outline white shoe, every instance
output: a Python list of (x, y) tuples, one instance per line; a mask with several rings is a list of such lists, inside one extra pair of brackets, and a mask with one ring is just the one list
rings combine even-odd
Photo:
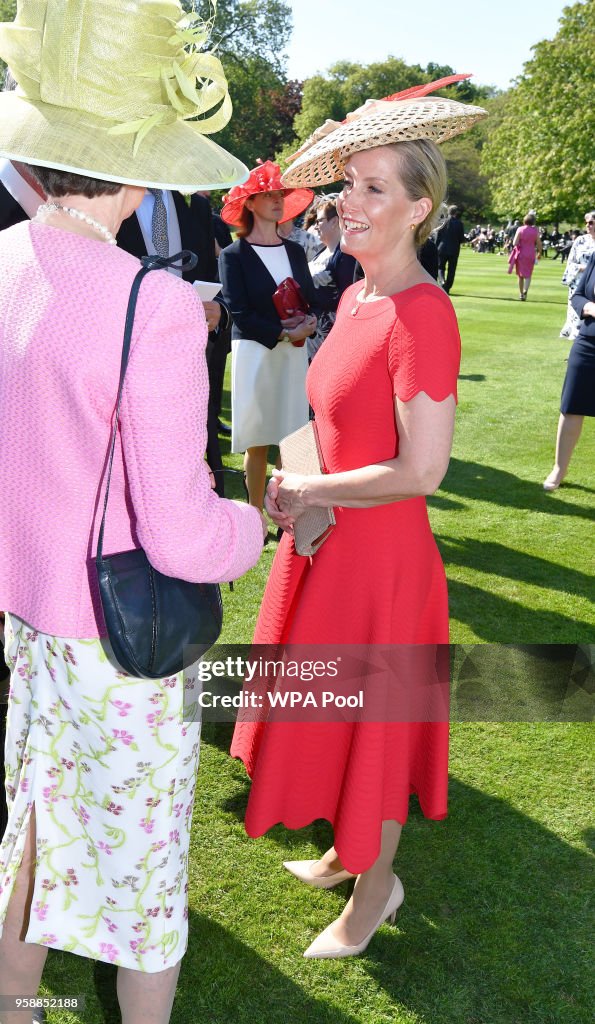
[(312, 873), (312, 869), (313, 865), (319, 862), (315, 860), (302, 860), (300, 861), (294, 861), (284, 862), (283, 866), (298, 879), (314, 887), (322, 889), (331, 889), (342, 882), (356, 877), (357, 876), (344, 869), (325, 876), (317, 876)]
[(336, 938), (333, 932), (334, 922), (323, 931), (303, 954), (305, 958), (321, 959), (326, 958), (342, 958), (360, 954), (365, 950), (379, 927), (388, 919), (394, 924), (397, 911), (403, 902), (404, 898), (404, 892), (402, 884), (398, 876), (394, 875), (394, 884), (387, 902), (377, 922), (362, 942), (356, 945), (342, 945)]

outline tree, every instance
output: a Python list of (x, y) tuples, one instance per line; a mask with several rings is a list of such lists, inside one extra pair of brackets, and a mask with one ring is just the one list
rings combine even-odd
[(9, 22), (14, 21), (16, 13), (16, 0), (0, 0), (0, 22)]
[(448, 188), (447, 201), (458, 206), (466, 223), (491, 219), (492, 203), (488, 181), (482, 174), (480, 169), (481, 153), (475, 141), (466, 134), (448, 141), (440, 147), (447, 163), (448, 177)]
[(260, 57), (247, 58), (241, 67), (233, 64), (225, 65), (234, 113), (228, 125), (213, 138), (220, 145), (232, 152), (249, 166), (253, 166), (258, 158), (265, 160), (269, 158), (291, 138), (296, 95), (299, 99), (301, 88), (300, 83), (287, 83)]
[[(218, 0), (214, 17), (210, 46), (214, 47), (225, 69), (234, 110), (230, 123), (215, 136), (215, 141), (232, 152), (251, 167), (258, 158), (266, 159), (291, 138), (293, 119), (301, 104), (301, 84), (286, 81), (284, 52), (291, 33), (291, 8), (284, 0)], [(183, 6), (190, 11), (194, 10), (205, 19), (211, 17), (215, 5), (209, 0), (200, 0), (195, 4), (188, 0), (183, 0)]]
[(530, 208), (535, 208), (541, 221), (557, 222), (563, 219), (574, 221), (593, 205), (593, 158), (591, 115), (595, 85), (595, 0), (580, 0), (564, 10), (556, 36), (533, 47), (533, 56), (525, 65), (519, 80), (506, 96), (501, 113), (501, 121), (491, 130), (482, 155), (482, 168), (491, 183), (495, 208), (503, 216), (522, 216)]
[(212, 39), (225, 66), (231, 62), (241, 66), (247, 60), (257, 55), (266, 62), (279, 74), (283, 74), (286, 61), (285, 50), (291, 34), (292, 20), (290, 5), (284, 0), (219, 0), (215, 3), (211, 0), (182, 0), (183, 7), (189, 11), (195, 11), (205, 19), (210, 19), (215, 8)]
[[(9, 22), (13, 22), (16, 15), (16, 0), (0, 0), (0, 23)], [(6, 65), (4, 61), (0, 59), (0, 87), (1, 89)]]
[(295, 137), (294, 142), (296, 146), (305, 140), (325, 119), (342, 120), (350, 110), (355, 109), (371, 97), (379, 98), (427, 80), (420, 66), (409, 66), (399, 59), (389, 56), (386, 61), (364, 66), (346, 61), (337, 62), (330, 67), (326, 75), (316, 75), (304, 82), (301, 112), (296, 117), (294, 125)]

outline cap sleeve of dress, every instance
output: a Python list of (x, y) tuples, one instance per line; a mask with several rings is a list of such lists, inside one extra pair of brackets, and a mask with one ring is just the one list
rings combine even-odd
[(409, 401), (420, 391), (425, 392), (433, 401), (440, 402), (451, 394), (457, 399), (457, 380), (460, 363), (460, 337), (455, 312), (449, 299), (438, 287), (431, 285), (422, 285), (394, 297), (396, 316), (389, 342), (388, 363), (389, 372), (393, 385), (393, 394), (403, 402)]

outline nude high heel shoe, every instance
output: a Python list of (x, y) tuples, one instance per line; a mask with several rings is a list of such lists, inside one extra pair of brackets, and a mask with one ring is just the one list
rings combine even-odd
[(344, 881), (355, 878), (357, 876), (344, 869), (325, 876), (317, 876), (312, 873), (312, 866), (318, 862), (315, 860), (284, 861), (283, 866), (298, 879), (314, 887), (322, 889), (330, 889)]
[(398, 876), (394, 875), (394, 884), (387, 902), (377, 922), (361, 943), (349, 946), (340, 944), (334, 935), (333, 929), (334, 922), (323, 931), (303, 954), (304, 958), (342, 958), (360, 954), (365, 950), (376, 932), (386, 919), (390, 919), (390, 923), (394, 924), (397, 911), (403, 902), (404, 898), (404, 892), (402, 884)]
[(555, 471), (552, 471), (543, 483), (543, 487), (544, 491), (548, 492), (552, 492), (559, 489), (564, 478), (560, 478), (557, 482), (551, 478), (555, 476)]

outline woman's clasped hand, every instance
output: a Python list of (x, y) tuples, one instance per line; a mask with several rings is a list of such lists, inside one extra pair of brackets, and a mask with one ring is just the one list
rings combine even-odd
[(288, 474), (280, 470), (274, 470), (267, 487), (265, 498), (265, 508), (270, 517), (277, 526), (288, 532), (292, 532), (295, 521), (308, 507), (307, 497), (308, 487), (311, 482), (311, 478), (295, 474)]
[(315, 332), (317, 324), (317, 320), (315, 316), (308, 314), (301, 314), (287, 319), (281, 320), (280, 322), (288, 341), (295, 345), (298, 344), (301, 346), (305, 340)]

